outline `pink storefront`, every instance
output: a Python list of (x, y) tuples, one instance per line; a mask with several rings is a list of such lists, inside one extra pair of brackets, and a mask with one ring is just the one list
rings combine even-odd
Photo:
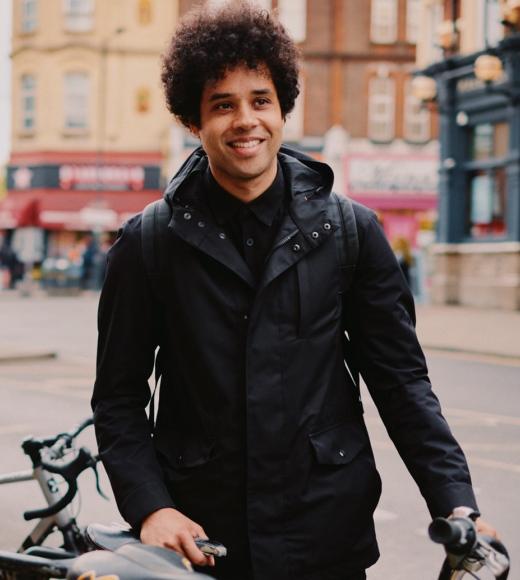
[(419, 230), (430, 230), (435, 227), (437, 210), (438, 168), (438, 156), (409, 153), (369, 152), (371, 153), (350, 154), (345, 157), (345, 179), (347, 195), (376, 211), (383, 225), (387, 236), (391, 243), (398, 238), (405, 238), (413, 248), (417, 245)]

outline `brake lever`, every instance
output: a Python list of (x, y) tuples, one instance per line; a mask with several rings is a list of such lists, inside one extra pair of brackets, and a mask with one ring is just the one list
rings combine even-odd
[(105, 494), (104, 493), (100, 485), (99, 473), (97, 468), (97, 464), (98, 458), (93, 458), (93, 465), (90, 466), (94, 472), (95, 478), (96, 489), (99, 495), (104, 499), (108, 501), (109, 501), (110, 498)]

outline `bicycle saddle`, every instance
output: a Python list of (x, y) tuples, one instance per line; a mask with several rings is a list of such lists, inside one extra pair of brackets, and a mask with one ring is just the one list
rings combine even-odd
[(128, 543), (119, 548), (114, 552), (103, 550), (92, 551), (82, 555), (75, 560), (67, 575), (68, 580), (167, 580), (185, 580), (208, 579), (208, 576), (194, 572), (189, 561), (173, 551), (163, 548), (135, 543)]
[(114, 551), (126, 544), (133, 543), (139, 543), (139, 538), (134, 533), (130, 527), (118, 524), (107, 525), (97, 524), (89, 524), (86, 529), (86, 538), (95, 549)]

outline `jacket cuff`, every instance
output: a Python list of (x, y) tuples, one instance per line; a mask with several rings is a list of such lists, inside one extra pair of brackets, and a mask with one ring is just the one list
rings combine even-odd
[(143, 520), (150, 514), (162, 508), (174, 508), (175, 506), (170, 495), (164, 485), (149, 483), (140, 486), (124, 498), (119, 507), (121, 513), (124, 518), (136, 532), (139, 532)]
[(429, 510), (432, 517), (446, 517), (450, 515), (454, 508), (461, 506), (467, 506), (479, 513), (478, 505), (471, 485), (464, 483), (453, 483), (431, 491), (428, 495), (422, 494), (425, 499)]

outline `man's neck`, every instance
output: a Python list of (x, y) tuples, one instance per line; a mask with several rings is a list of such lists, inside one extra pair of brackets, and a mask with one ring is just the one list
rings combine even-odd
[(210, 162), (210, 168), (212, 176), (219, 185), (231, 195), (244, 203), (248, 203), (259, 197), (269, 188), (276, 178), (277, 172), (277, 164), (273, 163), (273, 167), (256, 178), (245, 179), (243, 180), (226, 178), (227, 176), (213, 170)]

